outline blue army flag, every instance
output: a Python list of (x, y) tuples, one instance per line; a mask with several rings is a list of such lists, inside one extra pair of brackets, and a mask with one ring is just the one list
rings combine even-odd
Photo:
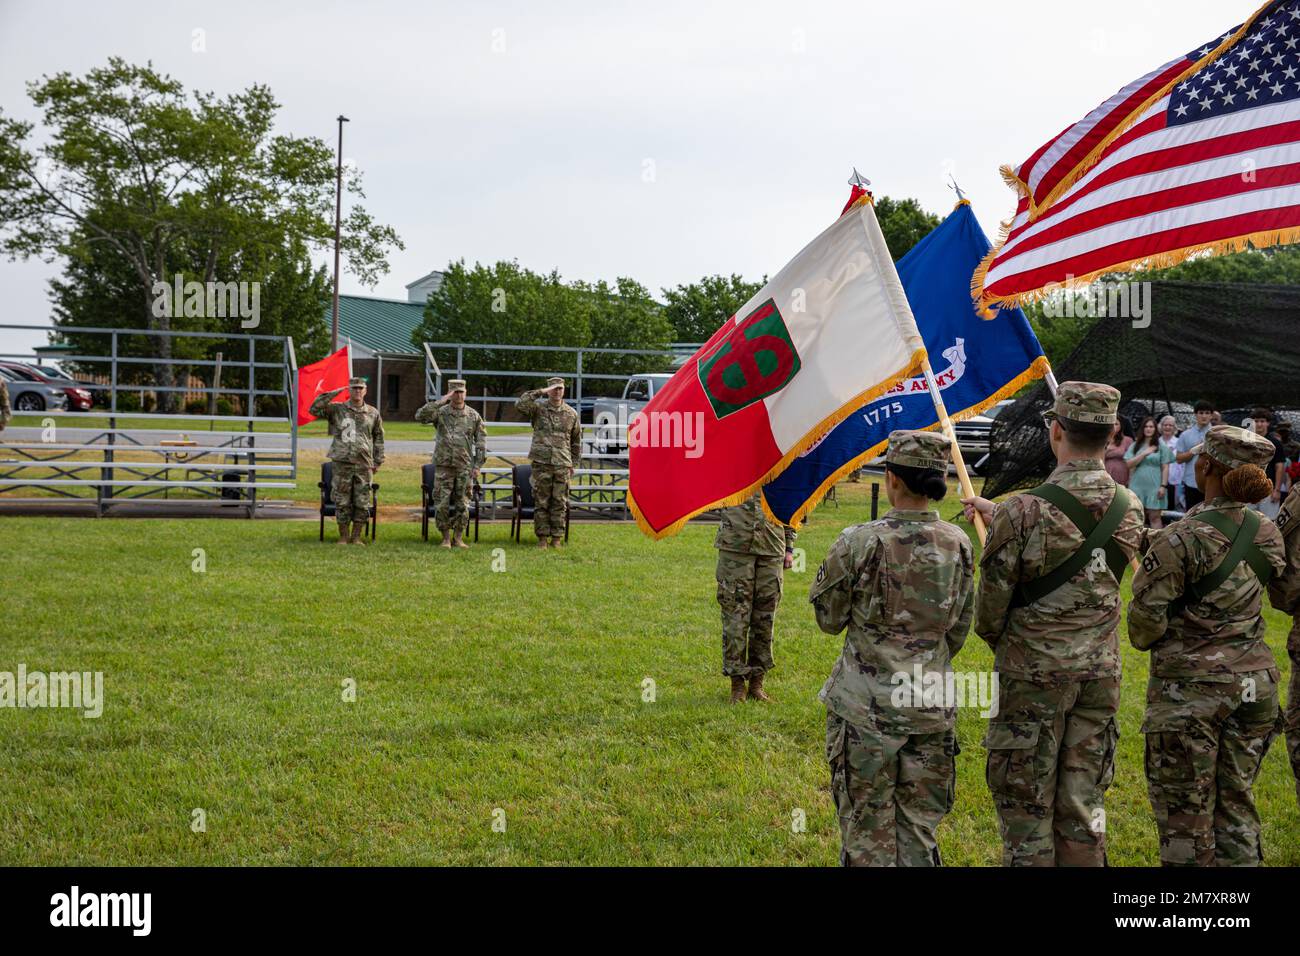
[[(1024, 314), (1018, 309), (1000, 309), (992, 322), (979, 316), (970, 297), (971, 275), (992, 247), (966, 200), (961, 200), (951, 214), (897, 263), (897, 270), (934, 368), (934, 374), (950, 417), (955, 421), (973, 416), (1049, 372), (1048, 362)], [(800, 455), (772, 482), (763, 487), (765, 505), (770, 518), (798, 527), (837, 481), (883, 452), (890, 432), (896, 429), (938, 429), (939, 417), (922, 375), (897, 382), (879, 398), (846, 418)]]

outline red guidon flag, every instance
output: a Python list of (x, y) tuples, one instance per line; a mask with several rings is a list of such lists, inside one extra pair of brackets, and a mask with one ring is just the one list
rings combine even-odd
[(628, 504), (643, 532), (656, 539), (673, 534), (690, 518), (708, 509), (739, 503), (850, 414), (920, 368), (925, 349), (868, 196), (853, 205), (768, 282), (766, 286), (717, 331), (632, 420), (628, 428), (629, 464)]
[(1002, 171), (1021, 198), (1003, 241), (986, 257), (972, 278), (972, 293), (981, 306), (1018, 305), (1047, 293), (1123, 269), (1170, 266), (1198, 252), (1223, 252), (1300, 240), (1300, 0), (1273, 0), (1236, 27), (1130, 83), (1083, 119), (1044, 145), (1019, 167)]
[[(318, 395), (336, 389), (347, 387), (349, 379), (349, 366), (348, 345), (317, 362), (301, 367), (299, 371), (297, 423), (303, 425), (315, 420), (315, 416), (309, 414), (308, 409)], [(334, 402), (343, 402), (349, 399), (346, 391), (335, 397)]]

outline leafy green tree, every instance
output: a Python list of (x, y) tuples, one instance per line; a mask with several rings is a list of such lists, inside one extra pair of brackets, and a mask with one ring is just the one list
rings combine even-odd
[[(593, 348), (651, 350), (665, 350), (672, 339), (673, 327), (662, 306), (653, 300), (645, 287), (629, 278), (621, 277), (612, 288), (602, 280), (593, 285), (581, 282), (573, 283), (574, 289), (588, 298), (591, 305), (587, 346)], [(593, 354), (584, 355), (584, 373), (624, 375), (665, 371), (672, 367), (669, 356)], [(597, 387), (591, 384), (588, 389), (594, 391)]]
[[(181, 269), (187, 281), (257, 281), (261, 276), (221, 271), (274, 262), (276, 249), (323, 250), (333, 241), (335, 159), (332, 148), (320, 139), (272, 133), (279, 106), (266, 86), (258, 85), (225, 97), (185, 90), (179, 82), (152, 69), (114, 58), (80, 78), (63, 72), (28, 85), (29, 97), (44, 114), (43, 144), (31, 144), (33, 125), (0, 114), (0, 250), (14, 258), (65, 256), (72, 264), (64, 282), (104, 282), (101, 292), (87, 290), (84, 297), (112, 303), (137, 327), (161, 332), (187, 327), (185, 322), (154, 308), (156, 283), (169, 284)], [(341, 243), (350, 271), (371, 286), (387, 269), (387, 250), (404, 246), (392, 228), (375, 222), (362, 206), (354, 205), (344, 222)], [(153, 356), (167, 360), (185, 352), (175, 339), (148, 337)], [(174, 386), (176, 368), (158, 364), (156, 385)], [(350, 173), (345, 186), (356, 197), (364, 196), (358, 174)], [(171, 408), (170, 393), (160, 394)]]
[(911, 198), (896, 200), (884, 195), (875, 197), (874, 209), (889, 250), (895, 262), (902, 258), (923, 238), (941, 223), (941, 218), (922, 209), (918, 201)]
[(665, 313), (677, 342), (703, 343), (727, 320), (758, 292), (766, 282), (766, 277), (756, 282), (748, 281), (736, 273), (729, 276), (716, 275), (702, 277), (699, 281), (662, 290), (666, 302)]

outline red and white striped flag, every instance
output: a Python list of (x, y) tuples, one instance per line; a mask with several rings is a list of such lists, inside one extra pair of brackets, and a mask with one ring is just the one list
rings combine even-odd
[(981, 306), (1022, 304), (1046, 291), (1133, 266), (1167, 266), (1203, 250), (1224, 251), (1296, 241), (1300, 236), (1300, 0), (1273, 0), (1237, 28), (1127, 85), (1077, 124), (1045, 144), (1017, 169), (1002, 172), (1022, 195), (1004, 239), (983, 262), (972, 278), (972, 292)]

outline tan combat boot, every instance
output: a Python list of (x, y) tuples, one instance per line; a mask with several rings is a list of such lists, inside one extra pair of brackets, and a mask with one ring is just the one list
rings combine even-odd
[(751, 677), (749, 682), (748, 693), (749, 699), (756, 700), (762, 702), (770, 702), (772, 698), (763, 691), (763, 683), (764, 675), (760, 673)]
[(452, 536), (451, 543), (452, 547), (463, 549), (469, 549), (469, 544), (464, 541), (460, 531), (455, 531)]
[(338, 522), (339, 532), (339, 536), (337, 544), (341, 545), (345, 545), (349, 543), (349, 526), (347, 522)]
[(354, 544), (360, 544), (364, 546), (365, 542), (362, 536), (366, 526), (363, 522), (353, 521), (351, 528), (351, 534), (349, 539), (349, 543)]
[(562, 539), (556, 535), (551, 538), (551, 547), (555, 549), (559, 549), (562, 544)]
[(548, 547), (548, 538), (544, 536), (538, 538), (538, 547), (543, 550), (546, 550)]
[(730, 704), (738, 704), (744, 702), (746, 698), (746, 684), (744, 676), (731, 676), (731, 689)]
[(447, 530), (442, 530), (440, 535), (442, 535), (439, 547), (450, 549), (452, 545), (451, 533)]

